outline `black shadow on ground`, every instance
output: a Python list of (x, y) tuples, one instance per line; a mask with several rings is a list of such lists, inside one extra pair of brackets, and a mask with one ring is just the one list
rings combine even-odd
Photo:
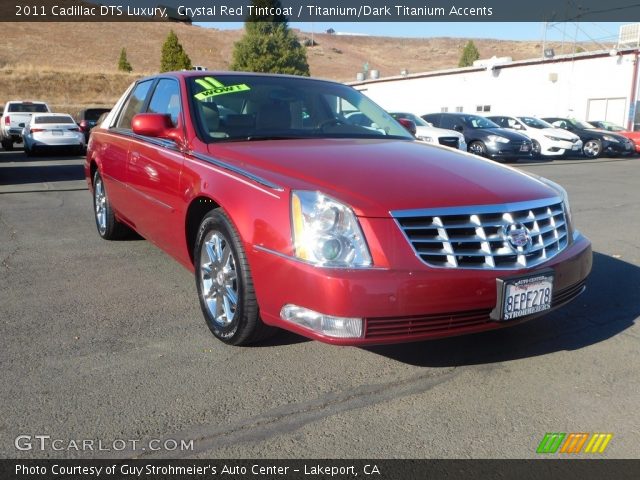
[(631, 327), (640, 315), (640, 267), (597, 252), (593, 256), (593, 268), (587, 283), (587, 290), (571, 303), (545, 316), (511, 327), (477, 334), (409, 344), (368, 347), (368, 351), (411, 365), (429, 367), (442, 367), (494, 363), (549, 354), (558, 351), (577, 350), (606, 340)]

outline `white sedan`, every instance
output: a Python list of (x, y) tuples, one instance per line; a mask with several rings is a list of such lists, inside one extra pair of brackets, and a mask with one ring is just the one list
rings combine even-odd
[(37, 151), (48, 149), (63, 149), (72, 150), (79, 154), (83, 152), (85, 147), (85, 143), (84, 134), (80, 131), (79, 127), (71, 116), (67, 114), (51, 113), (32, 114), (31, 121), (23, 128), (24, 150), (26, 155), (31, 156)]
[(416, 133), (415, 135), (417, 139), (428, 143), (433, 143), (459, 149), (466, 152), (467, 148), (464, 135), (462, 133), (452, 130), (437, 128), (417, 115), (406, 112), (391, 112), (391, 116), (397, 120), (402, 118), (413, 121), (416, 126)]
[(532, 141), (532, 154), (535, 156), (559, 156), (570, 153), (574, 153), (578, 154), (582, 152), (582, 142), (578, 136), (565, 130), (554, 127), (547, 122), (538, 118), (525, 116), (514, 117), (510, 116), (489, 116), (488, 118), (503, 128), (513, 129), (530, 137)]

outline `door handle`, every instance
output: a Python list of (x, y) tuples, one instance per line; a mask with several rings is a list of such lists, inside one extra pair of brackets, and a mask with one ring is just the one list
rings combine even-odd
[(137, 152), (132, 152), (130, 155), (130, 163), (134, 165), (135, 165), (140, 157), (140, 154)]

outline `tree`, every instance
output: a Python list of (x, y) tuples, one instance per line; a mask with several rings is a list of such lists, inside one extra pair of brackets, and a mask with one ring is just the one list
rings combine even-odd
[(189, 70), (192, 68), (191, 60), (180, 43), (177, 36), (172, 29), (162, 47), (160, 72), (175, 71), (184, 69)]
[(118, 70), (121, 71), (127, 72), (131, 72), (134, 70), (133, 69), (127, 58), (126, 50), (124, 47), (121, 49), (120, 56), (118, 62)]
[(480, 55), (473, 41), (469, 40), (463, 50), (458, 66), (461, 67), (465, 67), (472, 66), (474, 61), (479, 59)]
[(231, 70), (289, 74), (306, 76), (310, 75), (305, 48), (301, 45), (293, 32), (289, 29), (287, 17), (281, 14), (269, 15), (261, 15), (262, 12), (281, 12), (282, 8), (279, 0), (253, 0), (252, 3), (254, 7), (245, 24), (245, 34), (241, 40), (235, 43)]

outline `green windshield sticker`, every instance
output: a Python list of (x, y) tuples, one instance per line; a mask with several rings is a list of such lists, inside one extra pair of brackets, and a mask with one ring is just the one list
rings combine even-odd
[(202, 101), (208, 98), (220, 95), (250, 90), (250, 87), (245, 84), (241, 84), (226, 86), (212, 77), (204, 77), (204, 79), (197, 79), (196, 82), (197, 83), (206, 89), (206, 90), (195, 95), (195, 98)]

